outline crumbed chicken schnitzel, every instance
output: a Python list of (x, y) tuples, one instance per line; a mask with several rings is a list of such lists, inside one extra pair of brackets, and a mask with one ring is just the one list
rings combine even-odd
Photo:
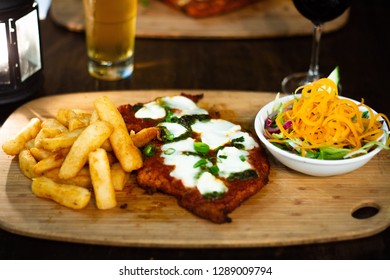
[(128, 129), (136, 131), (146, 127), (155, 126), (159, 127), (161, 131), (160, 139), (155, 140), (147, 147), (154, 153), (148, 153), (145, 158), (143, 167), (137, 171), (137, 183), (149, 193), (153, 193), (158, 191), (175, 197), (179, 205), (200, 217), (216, 223), (225, 223), (231, 221), (229, 214), (246, 200), (258, 192), (268, 181), (270, 167), (266, 153), (251, 134), (242, 130), (240, 126), (225, 120), (211, 117), (209, 113), (196, 104), (201, 96), (180, 95), (182, 96), (162, 97), (145, 104), (125, 105), (119, 107), (120, 112), (128, 125)]
[(237, 10), (250, 4), (255, 3), (261, 0), (209, 0), (205, 1), (193, 0), (181, 1), (183, 0), (161, 0), (174, 8), (181, 10), (185, 13), (193, 17), (200, 18), (205, 17), (216, 16), (233, 11)]

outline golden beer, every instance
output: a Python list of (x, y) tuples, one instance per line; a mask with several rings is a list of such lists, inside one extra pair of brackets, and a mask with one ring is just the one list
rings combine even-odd
[(83, 0), (84, 4), (84, 8), (86, 29), (87, 51), (89, 59), (89, 71), (92, 76), (107, 80), (117, 80), (130, 76), (133, 70), (133, 61), (136, 23), (137, 5), (137, 0)]

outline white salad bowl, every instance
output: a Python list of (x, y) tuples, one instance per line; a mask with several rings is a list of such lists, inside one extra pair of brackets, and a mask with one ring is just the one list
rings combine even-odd
[[(260, 140), (271, 154), (284, 165), (292, 169), (308, 175), (317, 176), (333, 176), (348, 173), (361, 167), (371, 160), (376, 155), (383, 149), (381, 147), (377, 147), (366, 154), (351, 158), (336, 160), (326, 160), (306, 158), (281, 149), (269, 142), (264, 135), (264, 127), (265, 121), (268, 116), (273, 110), (275, 103), (284, 103), (300, 95), (289, 95), (273, 101), (264, 106), (257, 114), (255, 120), (254, 125), (256, 133)], [(383, 128), (386, 133), (389, 133), (389, 129), (386, 123), (384, 121)], [(386, 142), (386, 138), (384, 134), (378, 141), (380, 141), (385, 144)], [(358, 104), (361, 103), (352, 99), (346, 98)]]

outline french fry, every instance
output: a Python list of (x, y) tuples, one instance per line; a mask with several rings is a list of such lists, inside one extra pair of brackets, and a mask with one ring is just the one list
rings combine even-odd
[(60, 133), (68, 131), (68, 129), (61, 123), (56, 119), (52, 118), (48, 118), (42, 122), (42, 128), (47, 128), (54, 129), (60, 131)]
[(100, 120), (99, 117), (99, 116), (96, 110), (93, 110), (93, 111), (90, 118), (90, 123), (96, 122), (96, 121)]
[(69, 120), (72, 116), (73, 113), (71, 109), (61, 108), (57, 111), (57, 114), (56, 119), (62, 124), (67, 127), (68, 125)]
[(33, 147), (29, 149), (31, 153), (37, 161), (43, 160), (44, 159), (48, 157), (54, 153), (51, 152), (40, 148), (34, 147)]
[[(118, 162), (117, 158), (116, 158), (114, 153), (112, 152), (108, 152), (106, 149), (108, 159), (110, 166), (115, 163)], [(103, 148), (103, 147), (104, 146), (100, 147)]]
[(44, 139), (52, 138), (61, 133), (61, 131), (57, 129), (51, 128), (42, 128), (34, 139), (34, 146), (38, 146), (39, 148), (40, 142), (43, 138)]
[(60, 169), (59, 174), (59, 178), (64, 179), (68, 179), (74, 177), (82, 168), (88, 160), (88, 154), (93, 151), (100, 147), (107, 138), (112, 134), (113, 128), (109, 123), (102, 121), (98, 121), (91, 124), (86, 128), (83, 131), (76, 140), (72, 146), (63, 163)]
[(24, 149), (19, 153), (18, 158), (19, 162), (19, 166), (22, 172), (26, 177), (31, 179), (36, 177), (39, 176), (35, 173), (34, 168), (34, 167), (37, 163), (36, 159), (34, 157), (29, 150)]
[[(113, 151), (112, 148), (111, 144), (108, 138), (102, 145), (102, 148), (106, 150), (107, 152), (111, 152)], [(90, 118), (90, 123), (92, 123), (100, 120), (99, 117), (99, 116), (96, 110), (93, 110), (93, 111)]]
[(57, 111), (57, 115), (56, 117), (58, 121), (64, 125), (64, 126), (69, 127), (69, 121), (73, 118), (90, 118), (91, 114), (85, 112), (81, 110), (75, 109), (71, 109), (61, 108)]
[(35, 138), (35, 145), (41, 139), (48, 138), (52, 138), (61, 133), (67, 132), (69, 130), (64, 126), (60, 123), (60, 122), (53, 118), (49, 118), (49, 119), (44, 120), (41, 125), (41, 129)]
[(111, 152), (113, 151), (112, 146), (108, 138), (102, 145), (101, 147), (107, 151), (107, 152)]
[(59, 173), (59, 169), (61, 168), (55, 168), (47, 171), (43, 173), (44, 176), (53, 180), (54, 182), (62, 184), (67, 184), (74, 185), (86, 188), (88, 188), (92, 186), (91, 179), (88, 167), (83, 167), (77, 175), (69, 179), (60, 179), (58, 175)]
[(27, 143), (26, 141), (25, 148), (26, 149), (30, 149), (35, 147), (35, 139), (33, 139), (29, 140)]
[(135, 134), (131, 134), (131, 138), (133, 142), (136, 147), (142, 147), (146, 145), (151, 141), (159, 136), (160, 132), (160, 129), (156, 127), (148, 127), (150, 128), (145, 128), (141, 130), (137, 133)]
[(42, 176), (42, 177), (33, 178), (32, 185), (32, 192), (38, 197), (50, 199), (64, 206), (77, 210), (86, 207), (89, 202), (91, 197), (91, 193), (88, 189), (81, 187), (73, 185), (61, 184), (56, 183), (52, 180), (48, 178)]
[(18, 155), (20, 169), (24, 175), (32, 180), (32, 191), (38, 197), (47, 198), (72, 209), (83, 209), (89, 202), (92, 195), (90, 188), (92, 187), (96, 200), (96, 208), (101, 209), (109, 209), (117, 206), (115, 191), (122, 191), (128, 181), (130, 172), (143, 166), (142, 155), (138, 147), (143, 147), (159, 135), (159, 128), (146, 128), (135, 134), (129, 134), (125, 123), (116, 106), (106, 97), (100, 97), (95, 102), (92, 114), (76, 109), (59, 109), (56, 118), (48, 118), (42, 121), (37, 118), (31, 119), (29, 123), (11, 139), (3, 143), (3, 150), (9, 155)]
[(73, 131), (80, 128), (84, 128), (88, 126), (89, 124), (89, 118), (87, 117), (74, 117), (69, 120), (68, 127), (69, 131)]
[(115, 191), (122, 191), (128, 179), (129, 175), (129, 173), (125, 172), (119, 162), (115, 163), (111, 166), (111, 178), (114, 188)]
[(13, 155), (14, 156), (19, 154), (24, 148), (27, 142), (32, 139), (37, 135), (41, 128), (41, 120), (37, 118), (32, 118), (26, 126), (21, 130), (12, 138), (8, 140), (3, 143), (2, 148), (5, 153), (9, 155)]
[(139, 169), (143, 165), (142, 156), (140, 150), (134, 145), (128, 132), (124, 121), (120, 113), (116, 107), (108, 97), (103, 96), (98, 98), (95, 102), (95, 108), (101, 120), (109, 122), (114, 128), (114, 130), (109, 138), (114, 152), (122, 167), (126, 172), (130, 172), (134, 170)]
[(71, 147), (76, 140), (82, 132), (83, 132), (84, 128), (80, 128), (73, 131), (69, 132), (62, 133), (57, 135), (53, 138), (42, 138), (36, 141), (35, 143), (36, 147), (41, 148), (54, 152), (62, 149)]
[(77, 176), (90, 176), (90, 173), (89, 168), (90, 167), (86, 166), (84, 167), (78, 172)]
[(61, 166), (63, 163), (65, 159), (65, 155), (63, 153), (59, 152), (57, 153), (51, 154), (50, 156), (39, 161), (38, 161), (34, 167), (34, 172), (37, 174), (41, 174), (47, 171)]
[(111, 178), (111, 173), (106, 151), (101, 148), (99, 148), (94, 151), (89, 153), (89, 164), (90, 172), (96, 203), (98, 209), (110, 209), (116, 206), (117, 203), (116, 200), (114, 187)]

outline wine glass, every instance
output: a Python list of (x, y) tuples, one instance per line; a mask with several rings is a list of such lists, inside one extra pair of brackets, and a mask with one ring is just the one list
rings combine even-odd
[(313, 34), (312, 51), (309, 69), (307, 72), (294, 73), (284, 78), (282, 82), (282, 91), (285, 93), (292, 93), (298, 87), (312, 82), (320, 78), (319, 67), (319, 50), (321, 37), (324, 23), (332, 20), (343, 14), (350, 5), (352, 0), (293, 0), (294, 5), (299, 12), (313, 23)]

